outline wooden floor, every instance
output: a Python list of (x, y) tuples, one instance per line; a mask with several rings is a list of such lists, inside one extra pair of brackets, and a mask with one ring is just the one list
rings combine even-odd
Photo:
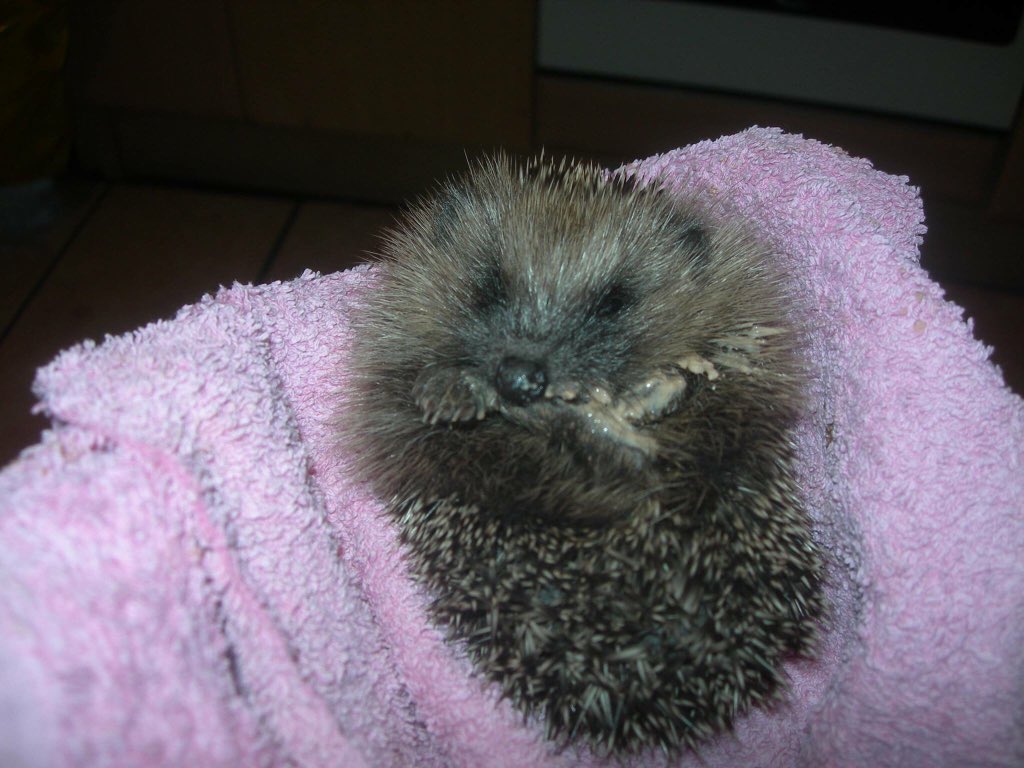
[(358, 262), (366, 251), (375, 249), (378, 231), (394, 218), (393, 208), (152, 186), (118, 185), (79, 181), (61, 186), (62, 210), (47, 228), (15, 244), (0, 244), (0, 258), (5, 276), (0, 291), (0, 467), (36, 440), (47, 421), (30, 413), (35, 400), (30, 390), (35, 370), (62, 349), (87, 338), (102, 340), (105, 334), (122, 334), (153, 320), (172, 317), (177, 309), (224, 285), (291, 279), (307, 268), (323, 272), (342, 270)]
[[(35, 401), (30, 391), (34, 371), (62, 349), (87, 338), (101, 340), (105, 334), (121, 334), (155, 319), (171, 317), (179, 307), (232, 282), (260, 282), (291, 279), (307, 268), (324, 272), (346, 269), (376, 247), (376, 234), (395, 216), (392, 208), (268, 196), (233, 194), (166, 186), (115, 185), (79, 180), (62, 183), (60, 190), (61, 207), (49, 225), (33, 235), (0, 244), (4, 278), (0, 285), (0, 467), (15, 457), (21, 449), (35, 442), (47, 422), (30, 411)], [(947, 292), (976, 319), (976, 334), (995, 347), (995, 357), (1018, 392), (1024, 392), (1024, 338), (1020, 332), (1024, 297), (982, 290), (963, 285), (947, 285)]]

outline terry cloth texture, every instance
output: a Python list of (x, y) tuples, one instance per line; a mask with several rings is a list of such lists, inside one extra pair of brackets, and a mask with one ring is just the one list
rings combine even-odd
[[(395, 531), (375, 498), (348, 478), (346, 446), (338, 445), (331, 425), (345, 391), (350, 319), (373, 284), (372, 270), (363, 269), (260, 286), (236, 285), (134, 333), (69, 349), (38, 374), (36, 389), (53, 429), (0, 474), (0, 764), (7, 766), (533, 766), (591, 766), (608, 762), (583, 750), (557, 750), (473, 674), (465, 658), (426, 620), (425, 599), (408, 576)], [(789, 663), (790, 700), (769, 712), (753, 711), (695, 756), (642, 755), (626, 764), (732, 766), (1011, 766), (1024, 762), (1024, 404), (1006, 388), (986, 349), (918, 264), (923, 212), (915, 189), (834, 148), (769, 129), (758, 128), (635, 163), (623, 171), (673, 191), (704, 194), (717, 211), (739, 213), (761, 230), (784, 261), (807, 342), (813, 382), (808, 411), (797, 432), (800, 478), (829, 566), (831, 612), (818, 657)]]

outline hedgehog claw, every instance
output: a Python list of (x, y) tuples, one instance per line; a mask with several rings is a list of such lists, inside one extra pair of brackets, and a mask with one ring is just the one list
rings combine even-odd
[(474, 372), (457, 368), (425, 369), (418, 378), (412, 390), (413, 401), (423, 414), (423, 421), (432, 425), (478, 420), (482, 420), (488, 412), (494, 410), (496, 397), (492, 389)]

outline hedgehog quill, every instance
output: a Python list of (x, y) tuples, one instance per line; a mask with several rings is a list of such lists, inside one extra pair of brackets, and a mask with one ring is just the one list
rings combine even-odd
[(802, 387), (796, 335), (787, 319), (786, 293), (767, 250), (740, 227), (711, 220), (699, 206), (582, 164), (537, 160), (521, 165), (500, 155), (482, 162), (411, 209), (389, 236), (354, 327), (351, 376), (339, 423), (357, 474), (385, 502), (401, 533), (412, 573), (430, 596), (432, 617), (527, 718), (537, 718), (555, 743), (586, 745), (600, 753), (625, 754), (656, 747), (675, 754), (731, 727), (750, 707), (769, 706), (784, 694), (783, 659), (812, 652), (823, 606), (821, 558), (793, 477), (792, 425), (800, 414)]

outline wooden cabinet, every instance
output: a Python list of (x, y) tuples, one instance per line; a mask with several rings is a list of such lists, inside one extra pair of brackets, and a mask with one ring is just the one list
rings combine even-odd
[(452, 0), (346, 0), (335, 2), (260, 0), (135, 0), (128, 2), (105, 1), (78, 5), (74, 16), (71, 76), (76, 110), (78, 158), (85, 167), (111, 176), (172, 178), (212, 184), (380, 200), (401, 199), (466, 163), (465, 156), (498, 147), (527, 152), (532, 139), (534, 3), (530, 2), (475, 3)]

